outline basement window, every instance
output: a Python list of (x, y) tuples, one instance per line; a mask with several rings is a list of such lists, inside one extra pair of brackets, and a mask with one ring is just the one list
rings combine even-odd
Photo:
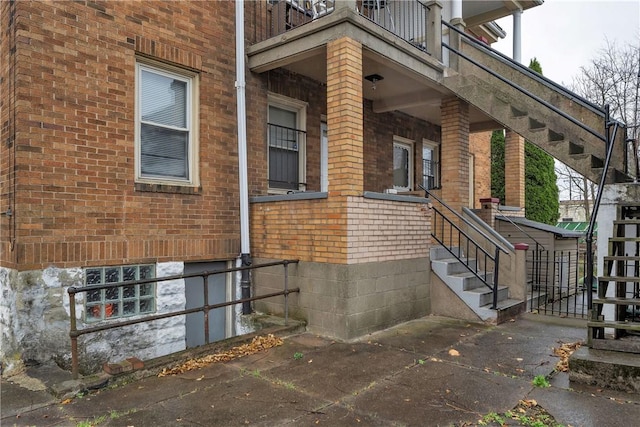
[[(126, 317), (155, 312), (155, 282), (150, 283), (136, 284), (115, 287), (106, 289), (92, 290), (85, 293), (85, 321), (90, 322)], [(125, 282), (155, 278), (155, 265), (133, 265), (131, 266), (96, 267), (85, 268), (85, 286)]]

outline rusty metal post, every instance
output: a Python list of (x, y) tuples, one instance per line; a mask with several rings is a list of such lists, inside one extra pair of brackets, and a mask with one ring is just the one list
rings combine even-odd
[(75, 288), (71, 287), (68, 290), (70, 309), (70, 334), (71, 342), (72, 364), (72, 376), (73, 380), (78, 379), (79, 373), (78, 349), (77, 342), (78, 341), (77, 332), (76, 310), (75, 303)]
[(284, 317), (285, 325), (288, 325), (288, 261), (285, 261), (284, 266), (284, 299), (285, 297), (284, 306)]
[(209, 274), (206, 270), (202, 275), (203, 281), (203, 289), (204, 305), (203, 303), (204, 322), (205, 344), (209, 344), (209, 321), (208, 323), (209, 315), (209, 310), (208, 303), (209, 305), (208, 288), (208, 284)]

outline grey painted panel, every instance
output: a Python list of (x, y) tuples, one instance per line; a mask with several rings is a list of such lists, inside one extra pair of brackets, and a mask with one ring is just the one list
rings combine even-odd
[[(204, 317), (204, 313), (200, 312), (190, 314), (186, 316), (186, 348), (196, 347), (205, 344)], [(186, 309), (200, 307), (204, 304), (204, 298), (203, 277), (193, 277), (185, 280), (186, 305)], [(207, 282), (208, 290), (209, 304), (213, 304), (225, 302), (226, 298), (226, 274), (209, 275)], [(221, 340), (225, 338), (225, 325), (226, 319), (225, 312), (225, 308), (219, 308), (209, 312), (209, 342)], [(226, 262), (209, 262), (207, 263), (185, 263), (184, 272), (188, 274), (206, 271), (212, 271), (221, 270), (226, 268)]]

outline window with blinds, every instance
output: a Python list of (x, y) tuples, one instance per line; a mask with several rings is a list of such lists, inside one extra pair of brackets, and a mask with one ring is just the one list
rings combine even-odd
[(194, 165), (196, 150), (194, 146), (194, 113), (192, 108), (194, 95), (194, 75), (187, 73), (183, 75), (172, 70), (157, 68), (147, 64), (137, 63), (137, 70), (137, 150), (137, 180), (157, 181), (182, 184), (194, 182)]

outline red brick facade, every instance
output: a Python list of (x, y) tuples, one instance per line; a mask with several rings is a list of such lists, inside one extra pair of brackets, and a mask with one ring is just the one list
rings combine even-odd
[[(2, 118), (2, 212), (10, 208), (14, 216), (2, 216), (2, 265), (23, 270), (42, 268), (54, 263), (58, 267), (163, 261), (229, 258), (239, 253), (237, 144), (235, 135), (234, 42), (234, 2), (160, 2), (145, 5), (135, 2), (2, 2), (2, 28), (9, 36), (3, 37), (2, 86), (3, 99)], [(134, 181), (135, 69), (137, 55), (196, 72), (199, 78), (199, 187), (175, 188), (168, 186), (137, 186)]]

